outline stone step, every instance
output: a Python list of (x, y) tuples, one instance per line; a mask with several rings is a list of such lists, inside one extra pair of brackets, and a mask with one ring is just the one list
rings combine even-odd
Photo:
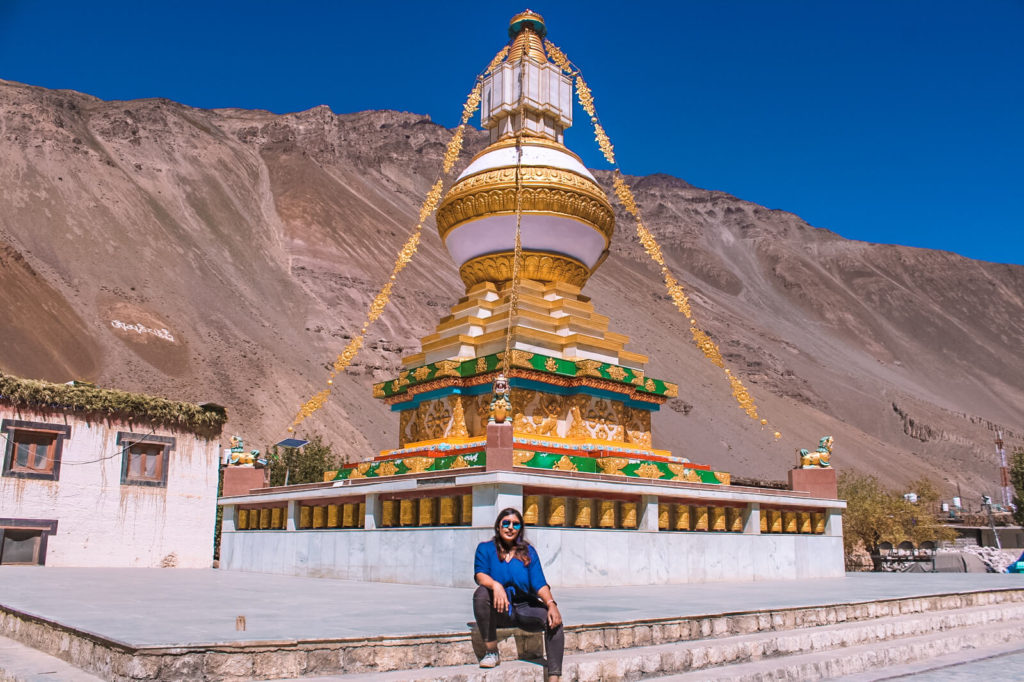
[(101, 682), (101, 678), (89, 674), (57, 658), (5, 637), (0, 637), (0, 682)]
[[(753, 680), (794, 679), (819, 679), (830, 675), (861, 672), (871, 665), (887, 665), (972, 647), (989, 646), (1015, 640), (1024, 640), (1024, 604), (1012, 603), (894, 616), (791, 630), (760, 632), (630, 648), (604, 650), (567, 655), (563, 668), (565, 682), (576, 680), (630, 680), (686, 673), (679, 679), (696, 680), (739, 678)], [(302, 678), (306, 682), (313, 680), (362, 680), (431, 682), (485, 680), (489, 682), (544, 679), (541, 664), (509, 659), (490, 672), (468, 665), (399, 670), (384, 673)]]

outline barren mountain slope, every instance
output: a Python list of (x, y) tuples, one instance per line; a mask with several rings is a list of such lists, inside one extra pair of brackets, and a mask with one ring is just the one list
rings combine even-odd
[[(300, 402), (322, 386), (329, 363), (355, 330), (416, 218), (420, 202), (437, 174), (448, 131), (419, 115), (384, 111), (335, 116), (325, 107), (283, 116), (260, 111), (198, 110), (164, 100), (104, 102), (80, 93), (49, 90), (0, 81), (0, 312), (5, 319), (0, 368), (19, 375), (57, 380), (88, 379), (104, 385), (229, 406), (229, 433), (242, 432), (257, 448), (280, 437)], [(686, 322), (672, 307), (625, 214), (620, 214), (612, 255), (585, 289), (616, 329), (632, 336), (631, 349), (651, 355), (650, 373), (680, 382), (680, 394), (655, 419), (655, 444), (740, 475), (784, 478), (796, 447), (811, 447), (826, 433), (836, 436), (835, 462), (904, 482), (923, 474), (962, 484), (965, 495), (994, 491), (999, 477), (991, 445), (995, 427), (1005, 430), (1010, 446), (1024, 442), (1024, 361), (1016, 351), (1024, 334), (1024, 267), (971, 261), (949, 253), (849, 241), (790, 215), (661, 175), (632, 179), (646, 219), (693, 298), (696, 311), (783, 440), (777, 441), (736, 408), (724, 378), (689, 342)], [(350, 459), (396, 444), (396, 418), (370, 396), (370, 384), (390, 376), (464, 289), (431, 224), (414, 262), (401, 274), (391, 306), (370, 331), (367, 347), (336, 387), (334, 399), (306, 425), (325, 434)], [(464, 160), (483, 146), (482, 133), (469, 136)], [(610, 190), (610, 175), (597, 174)]]

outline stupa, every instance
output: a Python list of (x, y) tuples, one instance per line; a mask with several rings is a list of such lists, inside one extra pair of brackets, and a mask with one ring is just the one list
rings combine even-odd
[[(436, 227), (465, 284), (465, 294), (421, 343), (421, 352), (405, 357), (399, 375), (373, 386), (373, 394), (398, 414), (398, 440), (395, 447), (329, 474), (323, 485), (259, 490), (220, 502), (227, 508), (221, 565), (228, 568), (445, 585), (471, 585), (472, 547), (489, 533), (497, 511), (510, 505), (521, 508), (550, 580), (559, 585), (622, 584), (843, 575), (841, 500), (814, 498), (809, 493), (730, 486), (730, 475), (657, 447), (650, 416), (679, 389), (674, 383), (646, 375), (647, 356), (626, 348), (629, 338), (613, 330), (582, 290), (608, 255), (616, 220), (609, 199), (591, 172), (564, 144), (564, 131), (573, 124), (573, 80), (547, 56), (543, 18), (527, 10), (510, 21), (508, 55), (490, 68), (482, 83), (480, 125), (490, 133), (490, 144), (471, 160), (441, 199)], [(508, 400), (507, 418), (493, 409), (496, 392)]]

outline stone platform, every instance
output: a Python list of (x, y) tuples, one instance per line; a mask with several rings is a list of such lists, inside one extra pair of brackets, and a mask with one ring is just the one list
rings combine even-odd
[[(0, 634), (66, 660), (104, 679), (261, 679), (336, 674), (358, 674), (434, 666), (466, 666), (474, 663), (467, 622), (471, 620), (470, 589), (374, 583), (209, 570), (2, 567), (0, 571)], [(586, 588), (553, 588), (567, 621), (567, 654), (643, 645), (674, 646), (703, 637), (789, 629), (902, 614), (921, 614), (953, 606), (1019, 608), (1024, 599), (1024, 583), (1019, 576), (978, 574), (850, 574), (843, 578), (776, 582)], [(505, 657), (515, 657), (515, 643), (505, 642)], [(236, 617), (245, 615), (246, 631), (236, 631)]]

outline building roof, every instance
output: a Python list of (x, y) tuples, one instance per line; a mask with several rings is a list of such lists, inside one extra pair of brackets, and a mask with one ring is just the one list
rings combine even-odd
[(34, 409), (71, 411), (85, 416), (120, 417), (189, 431), (202, 436), (217, 437), (228, 417), (224, 407), (211, 403), (200, 405), (137, 393), (95, 387), (77, 382), (62, 384), (19, 378), (0, 372), (0, 401), (20, 407), (29, 407)]

